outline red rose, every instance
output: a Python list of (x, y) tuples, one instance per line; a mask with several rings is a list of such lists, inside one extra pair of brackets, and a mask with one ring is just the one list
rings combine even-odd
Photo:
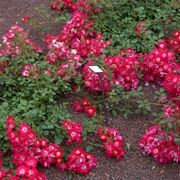
[(96, 111), (96, 108), (93, 106), (86, 106), (84, 110), (86, 114), (90, 117), (93, 117)]
[(74, 101), (73, 105), (73, 109), (78, 112), (82, 111), (82, 107), (80, 103), (78, 101)]

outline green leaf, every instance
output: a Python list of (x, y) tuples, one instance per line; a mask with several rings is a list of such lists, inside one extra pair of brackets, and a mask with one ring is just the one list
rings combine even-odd
[(55, 136), (55, 143), (59, 145), (60, 144), (63, 142), (64, 137), (60, 135), (59, 136)]
[(89, 152), (93, 149), (93, 146), (88, 145), (86, 148), (86, 151)]
[(24, 107), (25, 106), (29, 103), (25, 100), (21, 99), (20, 101), (20, 105), (21, 103)]
[(175, 138), (174, 140), (176, 144), (180, 146), (180, 138)]
[(111, 112), (113, 117), (116, 117), (118, 113), (116, 109), (113, 109)]

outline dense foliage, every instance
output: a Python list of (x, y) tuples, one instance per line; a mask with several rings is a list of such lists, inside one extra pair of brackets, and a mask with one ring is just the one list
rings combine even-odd
[(154, 46), (159, 39), (172, 33), (173, 30), (179, 28), (176, 26), (179, 26), (178, 21), (180, 15), (178, 10), (180, 6), (179, 2), (175, 0), (151, 0), (147, 1), (141, 0), (120, 0), (122, 1), (114, 0), (100, 0), (101, 4), (99, 1), (92, 0), (95, 4), (101, 8), (101, 13), (94, 15), (96, 29), (102, 32), (104, 37), (112, 40), (112, 46), (107, 51), (111, 53), (116, 53), (118, 49), (127, 48), (132, 48), (138, 51), (149, 52)]

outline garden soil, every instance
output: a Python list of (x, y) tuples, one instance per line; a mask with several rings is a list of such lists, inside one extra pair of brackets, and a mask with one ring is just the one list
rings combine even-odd
[[(71, 175), (64, 173), (59, 172), (58, 170), (53, 168), (45, 169), (41, 169), (45, 174), (49, 180), (72, 179), (77, 180), (176, 180), (180, 179), (180, 166), (177, 164), (160, 165), (153, 161), (152, 157), (147, 157), (141, 154), (138, 148), (138, 143), (139, 139), (143, 134), (147, 128), (153, 124), (152, 116), (150, 115), (135, 115), (126, 120), (124, 119), (120, 115), (110, 121), (109, 125), (118, 129), (123, 135), (125, 139), (125, 143), (126, 155), (119, 161), (112, 159), (107, 159), (104, 153), (103, 149), (95, 148), (93, 153), (98, 160), (98, 165), (96, 169), (89, 175), (85, 176)], [(38, 9), (43, 9), (41, 8), (50, 6), (48, 0), (0, 0), (0, 39), (7, 30), (11, 25), (16, 24), (23, 25), (27, 31), (29, 31), (31, 38), (43, 45), (43, 34), (41, 34), (39, 30), (33, 28), (29, 28), (26, 24), (22, 24), (21, 18), (25, 16), (30, 16), (40, 20), (44, 17), (39, 13)], [(151, 98), (154, 94), (154, 87), (143, 87), (146, 93)], [(58, 32), (60, 27), (55, 25), (50, 28), (48, 33), (53, 33)], [(74, 119), (78, 120), (80, 115), (75, 113), (73, 113)]]

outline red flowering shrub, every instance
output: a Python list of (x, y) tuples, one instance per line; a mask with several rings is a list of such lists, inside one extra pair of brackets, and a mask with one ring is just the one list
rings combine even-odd
[(38, 68), (36, 64), (24, 64), (22, 68), (21, 75), (22, 76), (29, 78), (31, 76), (32, 76), (37, 79), (40, 75)]
[(81, 112), (82, 111), (86, 113), (88, 115), (86, 116), (93, 117), (96, 112), (96, 107), (95, 107), (91, 105), (90, 104), (89, 100), (86, 98), (85, 98), (80, 101), (80, 102), (76, 100), (77, 101), (74, 101), (73, 105), (73, 109), (78, 112)]
[[(47, 121), (56, 119), (59, 122), (58, 112), (59, 108), (55, 104), (56, 100), (55, 96), (59, 90), (66, 91), (58, 87), (61, 85), (66, 89), (72, 84), (64, 85), (63, 77), (66, 82), (80, 76), (79, 71), (84, 79), (84, 87), (93, 92), (101, 92), (101, 86), (98, 74), (91, 71), (88, 66), (95, 64), (95, 59), (101, 59), (104, 49), (110, 45), (110, 42), (104, 40), (103, 35), (95, 30), (94, 23), (90, 16), (94, 9), (86, 0), (52, 0), (51, 8), (55, 10), (60, 11), (65, 8), (70, 9), (71, 13), (70, 19), (64, 26), (61, 33), (57, 35), (48, 34), (45, 40), (48, 50), (46, 57), (48, 63), (40, 62), (43, 56), (39, 58), (39, 53), (29, 58), (29, 51), (27, 54), (28, 60), (25, 56), (15, 64), (13, 68), (8, 67), (9, 73), (14, 78), (8, 80), (3, 77), (2, 85), (8, 86), (4, 88), (6, 92), (1, 101), (5, 108), (11, 99), (14, 107), (7, 110), (9, 111), (25, 114), (24, 112), (31, 116), (38, 116), (32, 120), (36, 127), (35, 119), (40, 121), (45, 119), (47, 123), (41, 122), (44, 126), (40, 126), (36, 129), (41, 129), (40, 133), (57, 135), (55, 131), (47, 132), (44, 133), (42, 129), (51, 126), (51, 130), (56, 127), (55, 121), (51, 124)], [(120, 51), (119, 55), (111, 57), (105, 57), (104, 62), (112, 72), (112, 77), (106, 72), (102, 72), (103, 83), (106, 94), (112, 89), (111, 81), (117, 85), (123, 87), (125, 91), (137, 89), (139, 81), (138, 73), (143, 69), (145, 81), (163, 81), (162, 85), (167, 92), (176, 103), (177, 107), (167, 105), (164, 110), (164, 127), (169, 126), (174, 134), (167, 133), (158, 126), (154, 126), (146, 131), (146, 134), (140, 139), (140, 147), (143, 153), (153, 156), (158, 163), (180, 162), (180, 147), (175, 144), (175, 135), (180, 135), (180, 114), (179, 101), (180, 87), (179, 64), (175, 62), (175, 53), (180, 53), (180, 32), (176, 31), (173, 38), (159, 42), (156, 48), (144, 56), (144, 60), (142, 64), (139, 62), (141, 54), (129, 48)], [(62, 149), (54, 143), (49, 143), (46, 138), (36, 138), (36, 132), (32, 130), (28, 124), (22, 122), (18, 128), (13, 116), (9, 116), (6, 120), (7, 136), (10, 142), (12, 153), (12, 160), (16, 167), (12, 176), (10, 172), (5, 172), (2, 168), (2, 154), (0, 151), (0, 179), (22, 179), (45, 180), (47, 179), (37, 168), (38, 163), (45, 167), (49, 167), (54, 164), (61, 171), (68, 170), (74, 173), (81, 174), (90, 174), (92, 169), (96, 167), (97, 162), (94, 156), (77, 147), (67, 156), (67, 162), (64, 162)], [(2, 48), (0, 51), (0, 56), (14, 56), (23, 54), (24, 51), (28, 50), (40, 53), (43, 49), (28, 38), (28, 34), (24, 32), (24, 28), (14, 25), (10, 29), (3, 37)], [(120, 160), (125, 153), (123, 149), (123, 138), (117, 129), (107, 128), (103, 129), (99, 128), (96, 133), (104, 145), (107, 157), (109, 158), (113, 157)], [(65, 144), (78, 143), (82, 143), (82, 124), (65, 120), (60, 124), (65, 128), (68, 139)], [(96, 108), (90, 104), (89, 100), (85, 98), (80, 101), (73, 102), (73, 109), (79, 112), (84, 111), (89, 117), (93, 117), (96, 112)], [(146, 33), (146, 26), (145, 21), (139, 21), (133, 31), (139, 36)], [(4, 61), (0, 61), (0, 75), (4, 73), (7, 67), (8, 62)], [(87, 133), (96, 128), (93, 124), (87, 123), (88, 128)], [(43, 81), (39, 78), (41, 71), (51, 76), (42, 77)], [(30, 18), (25, 15), (21, 20), (26, 23)], [(38, 78), (39, 82), (32, 82), (30, 76)], [(9, 98), (6, 103), (2, 102), (4, 97)], [(19, 69), (14, 74), (14, 70), (18, 64)], [(19, 74), (25, 77), (30, 79), (19, 78)], [(35, 65), (33, 61), (40, 59)], [(31, 94), (33, 101), (28, 98)], [(53, 71), (57, 75), (55, 80)], [(17, 109), (12, 109), (17, 105)], [(25, 59), (27, 62), (20, 61)], [(59, 85), (58, 80), (62, 81)], [(23, 49), (24, 46), (29, 48)], [(42, 95), (41, 99), (38, 95)], [(20, 102), (20, 106), (16, 104)], [(26, 109), (30, 103), (30, 107)], [(13, 91), (11, 94), (9, 90)], [(56, 111), (49, 111), (52, 109)], [(44, 111), (48, 113), (47, 116)], [(50, 118), (47, 117), (51, 114)]]
[(83, 109), (83, 108), (80, 102), (76, 100), (76, 101), (73, 102), (73, 110), (77, 112), (81, 112)]
[[(91, 169), (96, 168), (96, 160), (93, 155), (87, 153), (81, 148), (76, 148), (72, 153), (68, 155), (68, 159), (66, 163), (64, 163), (63, 158), (63, 153), (60, 147), (59, 148), (56, 144), (50, 143), (44, 138), (38, 139), (36, 135), (35, 131), (31, 130), (29, 126), (25, 123), (22, 123), (17, 130), (15, 130), (16, 124), (13, 116), (8, 116), (7, 120), (6, 118), (7, 134), (8, 138), (10, 141), (13, 154), (13, 162), (17, 167), (15, 171), (16, 175), (15, 177), (20, 178), (18, 177), (33, 179), (47, 179), (42, 173), (37, 170), (37, 163), (40, 163), (44, 167), (48, 167), (51, 165), (55, 165), (59, 170), (63, 171), (66, 169), (75, 173), (84, 174), (89, 174)], [(68, 144), (74, 141), (78, 143), (82, 143), (82, 128), (81, 124), (65, 120), (61, 123), (65, 128), (67, 133), (69, 136)], [(0, 175), (5, 176), (4, 171), (0, 169)], [(2, 165), (1, 154), (0, 155), (0, 165)]]
[(175, 51), (173, 52), (180, 53), (180, 30), (176, 31), (175, 31), (172, 38), (169, 38), (168, 40), (170, 47)]
[(120, 134), (119, 131), (113, 128), (105, 128), (105, 130), (104, 130), (100, 128), (97, 129), (97, 134), (100, 139), (104, 144), (107, 157), (109, 158), (114, 157), (118, 160), (122, 160), (121, 159), (125, 152), (124, 153), (123, 146), (123, 138)]
[(77, 76), (77, 72), (75, 68), (74, 63), (69, 61), (69, 63), (62, 63), (57, 70), (57, 74), (62, 78), (64, 78), (68, 81), (76, 77)]
[(168, 45), (165, 40), (158, 42), (156, 49), (155, 47), (149, 54), (145, 54), (143, 59), (144, 59), (143, 63), (144, 79), (147, 81), (159, 81), (163, 80), (165, 76), (173, 70), (175, 63), (174, 64), (175, 59), (175, 55), (173, 51), (172, 50), (168, 48)]
[[(36, 158), (32, 156), (32, 154), (30, 150), (29, 152), (27, 148), (26, 151), (27, 152), (22, 151), (20, 152), (19, 150), (19, 153), (17, 147), (12, 150), (14, 150), (14, 154), (13, 155), (14, 161), (17, 160), (15, 163), (17, 166), (16, 170), (15, 168), (15, 174), (17, 175), (12, 175), (10, 171), (9, 172), (5, 172), (2, 168), (2, 162), (0, 158), (0, 179), (1, 179), (5, 178), (14, 180), (27, 179), (44, 180), (48, 179), (44, 176), (44, 174), (37, 170), (37, 162)], [(7, 117), (9, 118), (8, 120), (9, 122), (7, 123), (10, 123), (12, 117)], [(28, 157), (28, 153), (31, 153), (30, 156), (31, 157)], [(8, 125), (11, 126), (11, 124)], [(9, 131), (11, 128), (10, 126), (10, 128)]]
[(162, 84), (163, 87), (167, 92), (170, 96), (176, 97), (180, 96), (180, 75), (178, 74), (172, 73), (170, 73), (166, 75), (164, 80)]
[(74, 60), (76, 64), (76, 67), (80, 67), (84, 60), (84, 58), (97, 56), (98, 57), (102, 54), (102, 50), (108, 46), (109, 42), (104, 41), (101, 33), (97, 33), (97, 32), (93, 30), (93, 21), (88, 19), (88, 14), (85, 12), (81, 10), (77, 10), (77, 11), (72, 12), (70, 21), (66, 23), (60, 35), (56, 36), (52, 35), (47, 35), (45, 40), (46, 44), (48, 47), (49, 51), (47, 57), (48, 62), (50, 63), (54, 63), (61, 59), (70, 60)]
[(66, 167), (69, 171), (79, 174), (90, 174), (92, 169), (96, 167), (97, 163), (97, 161), (92, 154), (87, 153), (81, 148), (77, 148), (79, 147), (76, 148), (68, 155), (68, 159), (66, 163)]
[(29, 126), (25, 123), (22, 123), (17, 130), (14, 130), (16, 126), (16, 124), (13, 116), (9, 116), (6, 120), (7, 132), (7, 136), (11, 144), (11, 148), (13, 153), (13, 162), (17, 167), (16, 171), (15, 171), (17, 176), (31, 178), (35, 178), (39, 179), (41, 178), (46, 179), (44, 175), (37, 170), (37, 163), (40, 163), (42, 166), (47, 167), (54, 164), (58, 169), (64, 170), (64, 168), (63, 164), (64, 164), (62, 156), (63, 156), (63, 153), (60, 147), (59, 148), (56, 144), (50, 143), (44, 138), (40, 139), (36, 138), (36, 134), (35, 131), (31, 130)]
[(164, 117), (164, 118), (168, 118), (173, 116), (177, 113), (175, 112), (180, 112), (180, 107), (176, 106), (174, 107), (171, 105), (166, 105), (163, 111)]
[(180, 135), (180, 105), (166, 105), (163, 111), (164, 116), (163, 114), (162, 121), (161, 120), (162, 127), (163, 127), (167, 129), (171, 132), (176, 136), (176, 140), (179, 141)]
[(82, 126), (81, 124), (76, 122), (72, 122), (68, 120), (63, 120), (61, 124), (63, 125), (66, 130), (66, 132), (69, 138), (66, 142), (67, 145), (73, 143), (71, 142), (82, 143)]
[(30, 16), (23, 16), (25, 17), (21, 18), (21, 21), (25, 23), (28, 23), (29, 19), (30, 21)]
[(104, 59), (106, 64), (107, 64), (112, 71), (113, 75), (112, 79), (115, 84), (123, 86), (124, 90), (126, 90), (137, 89), (137, 88), (139, 81), (138, 74), (137, 74), (140, 69), (140, 61), (139, 63), (140, 54), (136, 53), (135, 52), (134, 50), (130, 49), (125, 49), (120, 51), (120, 55), (112, 57), (107, 57)]
[(2, 161), (2, 152), (0, 150), (0, 179), (4, 179), (2, 178), (6, 176), (6, 173), (2, 167), (3, 162)]
[(154, 126), (153, 126), (147, 130), (146, 131), (145, 135), (143, 135), (139, 143), (140, 148), (143, 154), (152, 155), (156, 162), (163, 164), (174, 162), (180, 162), (180, 148), (174, 141), (174, 135), (170, 133), (167, 133), (163, 130), (162, 130), (160, 126), (156, 125)]
[(28, 34), (23, 31), (25, 30), (21, 27), (17, 25), (12, 25), (9, 30), (2, 38), (3, 42), (2, 41), (3, 48), (4, 49), (0, 50), (0, 56), (11, 55), (13, 56), (21, 54), (22, 50), (22, 46), (29, 46), (36, 52), (42, 52), (42, 48), (34, 42), (32, 40), (28, 39)]
[(93, 106), (85, 106), (84, 108), (84, 112), (88, 115), (86, 116), (93, 117), (96, 112), (96, 108)]
[[(63, 61), (56, 72), (62, 77), (68, 80), (73, 79), (72, 77), (76, 77), (77, 73), (81, 68), (83, 66), (89, 61), (100, 56), (105, 48), (111, 43), (104, 41), (102, 34), (94, 30), (93, 21), (89, 18), (89, 14), (86, 8), (86, 0), (85, 2), (80, 0), (76, 2), (78, 3), (74, 3), (77, 9), (71, 13), (71, 18), (65, 25), (60, 35), (47, 35), (45, 41), (47, 46), (49, 50), (47, 56), (47, 61), (52, 64), (58, 63)], [(85, 7), (85, 11), (82, 7)]]
[[(101, 86), (98, 74), (89, 69), (89, 66), (93, 64), (90, 62), (84, 66), (82, 73), (84, 80), (84, 87), (88, 89), (89, 91), (96, 92), (101, 92)], [(102, 74), (103, 82), (104, 90), (106, 93), (111, 89), (111, 85), (108, 79), (108, 76), (106, 72), (103, 72)]]

